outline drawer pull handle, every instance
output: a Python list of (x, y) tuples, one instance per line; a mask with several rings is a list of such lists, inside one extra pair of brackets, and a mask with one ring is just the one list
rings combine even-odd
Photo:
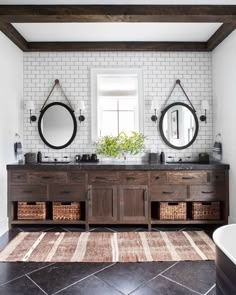
[(23, 191), (23, 193), (32, 193), (32, 191), (28, 191), (27, 190)]
[(60, 193), (65, 194), (70, 194), (70, 191), (63, 191)]
[(214, 193), (214, 191), (202, 191), (203, 194), (210, 194)]
[(127, 180), (135, 180), (137, 178), (133, 177), (127, 177)]
[(44, 176), (41, 178), (46, 179), (51, 179), (53, 177), (48, 176)]
[(161, 193), (165, 194), (173, 194), (175, 192), (171, 192), (170, 192), (165, 191)]
[(155, 179), (158, 180), (160, 179), (160, 176), (156, 176)]
[(106, 178), (102, 177), (95, 177), (95, 180), (106, 180)]
[(183, 180), (189, 180), (195, 178), (193, 177), (182, 177)]

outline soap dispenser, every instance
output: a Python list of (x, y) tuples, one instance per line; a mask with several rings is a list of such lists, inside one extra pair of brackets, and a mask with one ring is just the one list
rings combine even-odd
[(160, 162), (163, 164), (165, 164), (165, 153), (162, 151), (160, 155)]

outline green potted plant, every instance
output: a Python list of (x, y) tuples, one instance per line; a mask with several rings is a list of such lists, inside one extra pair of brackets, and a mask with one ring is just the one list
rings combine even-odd
[(96, 144), (96, 150), (97, 154), (103, 155), (103, 156), (115, 158), (123, 156), (126, 161), (127, 154), (135, 155), (145, 149), (144, 142), (145, 137), (141, 134), (138, 133), (132, 130), (131, 135), (127, 135), (124, 131), (117, 136), (106, 136), (99, 138)]

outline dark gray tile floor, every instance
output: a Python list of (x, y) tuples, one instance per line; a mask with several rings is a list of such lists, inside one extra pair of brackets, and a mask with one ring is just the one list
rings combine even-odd
[[(46, 294), (50, 295), (54, 294), (87, 295), (117, 295), (121, 294), (144, 295), (192, 295), (196, 294), (215, 295), (215, 269), (214, 262), (210, 261), (198, 261), (194, 262), (169, 262), (127, 263), (19, 263), (0, 263), (0, 295), (36, 295)], [(84, 229), (74, 226), (68, 226), (54, 227), (50, 226), (44, 227), (40, 226), (36, 227), (20, 226), (11, 230), (0, 238), (0, 251), (6, 246), (8, 242), (16, 236), (21, 231), (84, 231)], [(109, 226), (103, 227), (95, 226), (90, 229), (92, 231), (108, 231), (112, 232), (131, 231), (138, 231), (147, 230), (147, 228), (141, 226), (137, 227), (129, 226), (124, 227), (118, 226)], [(206, 228), (177, 226), (159, 227), (155, 226), (152, 231), (189, 230), (205, 230), (211, 237), (215, 227), (204, 227)]]

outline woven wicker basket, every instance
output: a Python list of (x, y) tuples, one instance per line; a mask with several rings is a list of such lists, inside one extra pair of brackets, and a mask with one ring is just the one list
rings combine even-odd
[(186, 202), (160, 202), (160, 220), (186, 220), (187, 216), (187, 209)]
[(46, 218), (46, 203), (44, 202), (18, 202), (17, 211), (17, 218), (20, 220), (45, 220)]
[(192, 218), (195, 220), (219, 220), (220, 218), (220, 202), (193, 202), (192, 205)]
[(53, 220), (79, 220), (81, 215), (80, 212), (80, 203), (78, 202), (53, 202)]

